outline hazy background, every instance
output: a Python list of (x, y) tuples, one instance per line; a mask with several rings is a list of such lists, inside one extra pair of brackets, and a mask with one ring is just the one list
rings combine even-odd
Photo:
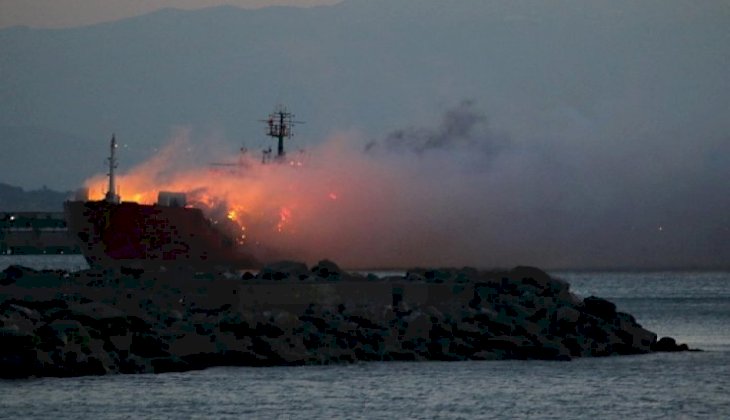
[(245, 8), (257, 8), (286, 5), (304, 7), (319, 5), (336, 4), (341, 0), (0, 0), (0, 28), (14, 26), (28, 26), (38, 28), (60, 28), (96, 24), (140, 15), (166, 8), (173, 8), (187, 10), (192, 10), (223, 5), (229, 5)]
[[(0, 181), (28, 188), (72, 189), (103, 170), (110, 135), (117, 133), (123, 170), (147, 160), (183, 131), (200, 165), (235, 153), (242, 145), (254, 151), (269, 146), (260, 121), (277, 103), (285, 103), (302, 121), (292, 146), (305, 148), (321, 171), (315, 176), (298, 176), (297, 192), (306, 192), (325, 177), (348, 181), (357, 198), (339, 199), (337, 207), (302, 208), (300, 221), (309, 231), (299, 233), (297, 247), (310, 250), (306, 258), (339, 257), (349, 265), (459, 264), (490, 265), (532, 264), (553, 267), (729, 267), (730, 242), (730, 4), (725, 1), (524, 1), (348, 0), (337, 4), (306, 8), (279, 7), (247, 10), (230, 6), (191, 11), (169, 10), (93, 26), (52, 30), (15, 27), (0, 30)], [(67, 27), (73, 20), (56, 19), (14, 21), (38, 26)], [(112, 17), (145, 12), (138, 2), (112, 2), (131, 6), (126, 10), (109, 8)], [(0, 2), (3, 26), (11, 25), (6, 10), (20, 10), (17, 2)], [(78, 24), (104, 20), (93, 13)]]

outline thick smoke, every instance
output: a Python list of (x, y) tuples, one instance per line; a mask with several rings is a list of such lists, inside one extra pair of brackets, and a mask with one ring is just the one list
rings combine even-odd
[(375, 151), (380, 147), (392, 152), (410, 152), (420, 155), (431, 151), (463, 149), (468, 149), (472, 152), (488, 155), (494, 154), (506, 146), (508, 142), (505, 136), (499, 136), (491, 131), (486, 116), (479, 112), (473, 101), (464, 101), (456, 107), (446, 111), (439, 126), (435, 127), (399, 129), (387, 135), (382, 142), (372, 141), (366, 145), (365, 150), (369, 152)]
[(528, 138), (516, 138), (493, 129), (474, 103), (466, 101), (447, 111), (439, 125), (431, 127), (397, 130), (378, 141), (364, 142), (355, 133), (336, 135), (309, 150), (306, 165), (298, 167), (299, 155), (290, 155), (290, 165), (261, 165), (255, 156), (245, 158), (233, 169), (222, 170), (204, 165), (183, 169), (172, 163), (186, 160), (178, 156), (189, 133), (181, 133), (171, 147), (149, 162), (128, 172), (120, 181), (122, 188), (136, 190), (135, 200), (152, 201), (157, 190), (187, 191), (195, 200), (217, 208), (235, 209), (235, 217), (247, 227), (248, 243), (252, 248), (277, 249), (280, 257), (313, 261), (328, 257), (349, 268), (399, 268), (411, 266), (464, 265), (487, 267), (527, 264), (550, 268), (589, 268), (726, 267), (730, 257), (730, 195), (728, 190), (730, 145), (727, 139), (673, 140), (657, 135), (640, 138), (619, 138), (603, 145), (592, 124), (566, 111), (567, 129)]

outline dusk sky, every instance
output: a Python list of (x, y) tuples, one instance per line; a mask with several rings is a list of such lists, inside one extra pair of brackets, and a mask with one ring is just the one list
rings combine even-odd
[[(0, 182), (29, 189), (48, 188), (67, 192), (86, 185), (96, 194), (102, 193), (108, 142), (114, 132), (118, 141), (122, 197), (155, 196), (155, 189), (208, 191), (248, 204), (249, 197), (234, 197), (232, 192), (258, 192), (272, 212), (291, 203), (293, 220), (299, 220), (299, 242), (285, 237), (284, 243), (335, 258), (352, 266), (434, 263), (532, 264), (556, 267), (719, 267), (730, 262), (730, 4), (725, 0), (507, 1), (448, 0), (242, 1), (96, 1), (76, 0), (0, 1)], [(259, 162), (261, 150), (271, 145), (261, 121), (278, 104), (284, 104), (302, 120), (288, 150), (305, 153), (314, 169), (292, 177), (267, 175), (206, 181), (211, 162), (234, 162), (243, 146)], [(321, 5), (309, 8), (262, 8), (274, 4)]]
[(162, 8), (174, 8), (191, 10), (222, 5), (231, 5), (247, 8), (258, 8), (270, 6), (282, 6), (295, 5), (301, 7), (339, 3), (340, 0), (0, 0), (0, 28), (20, 25), (41, 28), (62, 28), (106, 22), (149, 13)]

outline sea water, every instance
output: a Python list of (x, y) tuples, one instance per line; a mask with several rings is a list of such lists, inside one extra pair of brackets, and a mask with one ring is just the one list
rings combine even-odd
[(634, 314), (640, 324), (662, 336), (669, 335), (705, 352), (663, 353), (645, 355), (578, 359), (568, 362), (530, 361), (404, 362), (355, 363), (345, 365), (265, 368), (223, 367), (183, 373), (67, 378), (50, 378), (0, 381), (0, 418), (259, 418), (263, 419), (324, 418), (536, 418), (730, 418), (730, 272), (611, 272), (579, 273), (550, 273), (570, 282), (572, 290), (582, 296), (597, 295), (615, 302), (620, 310)]
[(0, 254), (0, 270), (4, 270), (11, 265), (20, 265), (37, 270), (54, 269), (60, 269), (70, 271), (77, 271), (89, 268), (88, 264), (83, 256), (79, 254), (64, 254), (30, 255), (14, 255)]

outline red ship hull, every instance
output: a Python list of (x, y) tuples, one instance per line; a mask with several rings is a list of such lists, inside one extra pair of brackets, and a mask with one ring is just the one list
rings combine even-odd
[(232, 235), (226, 234), (205, 217), (201, 209), (182, 207), (169, 207), (157, 205), (145, 205), (131, 202), (111, 203), (104, 201), (68, 201), (64, 206), (69, 232), (77, 240), (82, 252), (92, 267), (120, 267), (160, 268), (185, 267), (204, 269), (215, 267), (240, 268), (252, 268), (259, 264)]

